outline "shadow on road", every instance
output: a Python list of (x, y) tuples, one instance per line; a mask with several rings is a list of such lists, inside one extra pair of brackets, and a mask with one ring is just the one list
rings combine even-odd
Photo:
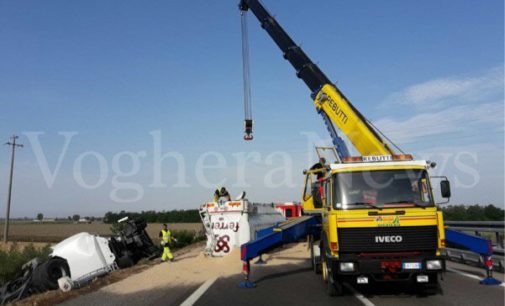
[(359, 286), (355, 284), (351, 285), (353, 288), (361, 293), (366, 297), (370, 298), (378, 296), (382, 298), (386, 298), (390, 297), (395, 298), (411, 298), (414, 296), (418, 298), (425, 298), (430, 296), (439, 295), (443, 295), (443, 288), (439, 285), (435, 285), (428, 289), (422, 286), (420, 286), (414, 283), (393, 282), (385, 283), (375, 282), (377, 283), (372, 283), (365, 286)]
[(199, 256), (198, 254), (194, 255), (189, 255), (175, 256), (175, 261), (178, 261), (176, 262), (187, 260), (185, 259), (195, 258)]
[(272, 280), (278, 278), (282, 278), (291, 275), (304, 273), (308, 271), (311, 271), (310, 267), (306, 267), (308, 268), (301, 268), (294, 270), (287, 271), (278, 273), (269, 274), (259, 278), (254, 281), (258, 284), (260, 284), (267, 280)]

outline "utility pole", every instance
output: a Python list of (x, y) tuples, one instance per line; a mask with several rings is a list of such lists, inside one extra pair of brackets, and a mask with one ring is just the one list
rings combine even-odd
[(10, 173), (8, 191), (7, 199), (6, 214), (4, 230), (4, 242), (5, 244), (8, 240), (9, 222), (10, 216), (11, 194), (12, 190), (13, 174), (14, 167), (15, 153), (16, 148), (20, 148), (24, 146), (21, 144), (17, 144), (16, 141), (19, 137), (15, 135), (11, 136), (11, 137), (9, 142), (5, 143), (5, 145), (8, 145), (12, 147), (11, 158)]

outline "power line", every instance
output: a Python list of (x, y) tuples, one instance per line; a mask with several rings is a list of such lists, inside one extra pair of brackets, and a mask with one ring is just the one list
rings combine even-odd
[(24, 146), (21, 144), (17, 144), (16, 141), (19, 137), (15, 135), (11, 136), (11, 137), (9, 142), (5, 143), (5, 145), (9, 145), (12, 149), (11, 154), (11, 160), (10, 171), (8, 191), (7, 199), (6, 212), (6, 216), (4, 230), (4, 242), (5, 244), (8, 240), (9, 225), (10, 213), (11, 200), (12, 186), (14, 166), (15, 154), (16, 148), (20, 148)]

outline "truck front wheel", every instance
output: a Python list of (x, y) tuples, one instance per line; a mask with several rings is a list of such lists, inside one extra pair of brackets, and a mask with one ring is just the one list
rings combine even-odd
[(325, 283), (326, 283), (328, 278), (327, 279), (328, 271), (326, 261), (323, 260), (322, 263), (322, 278)]
[(323, 261), (322, 267), (323, 279), (325, 279), (326, 283), (326, 291), (328, 295), (332, 297), (337, 296), (341, 296), (343, 293), (343, 288), (342, 283), (339, 279), (335, 277), (331, 269), (332, 265), (331, 261), (328, 259), (324, 258)]
[[(321, 263), (320, 249), (316, 241), (315, 243), (312, 236), (311, 236), (309, 245), (310, 249), (311, 263), (311, 267), (315, 274), (321, 274), (322, 270)], [(319, 252), (315, 252), (317, 248), (319, 248)]]

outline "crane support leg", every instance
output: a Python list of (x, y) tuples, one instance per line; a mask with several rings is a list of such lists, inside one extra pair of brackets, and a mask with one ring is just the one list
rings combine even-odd
[(491, 241), (487, 239), (462, 232), (450, 229), (445, 229), (445, 236), (447, 243), (455, 246), (460, 247), (479, 254), (484, 258), (484, 263), (486, 271), (486, 277), (480, 281), (480, 284), (487, 285), (498, 285), (502, 282), (494, 278), (492, 274), (493, 270), (493, 263), (492, 261), (493, 249)]
[(321, 222), (320, 216), (304, 216), (299, 218), (289, 220), (272, 227), (257, 232), (257, 239), (248, 242), (248, 243), (241, 245), (241, 259), (243, 262), (243, 267), (242, 271), (245, 277), (244, 281), (240, 282), (240, 288), (252, 288), (256, 286), (256, 284), (250, 281), (250, 261), (255, 258), (275, 248), (285, 244), (299, 241), (302, 238), (313, 233)]

